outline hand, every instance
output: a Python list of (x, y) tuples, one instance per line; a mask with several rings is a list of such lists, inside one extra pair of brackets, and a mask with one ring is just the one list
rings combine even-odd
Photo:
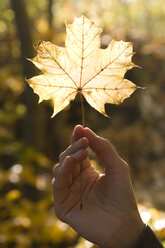
[[(135, 244), (143, 229), (144, 225), (140, 217), (130, 179), (128, 165), (119, 156), (111, 144), (106, 140), (98, 136), (91, 130), (78, 125), (74, 129), (71, 140), (71, 145), (59, 156), (59, 163), (54, 169), (54, 174), (53, 189), (55, 204), (55, 211), (58, 218), (62, 221), (67, 223), (78, 232), (81, 236), (103, 248), (130, 248)], [(88, 157), (87, 150), (88, 146), (95, 152), (105, 169), (105, 173), (101, 174), (92, 167)], [(81, 166), (83, 208), (80, 210), (80, 168)]]

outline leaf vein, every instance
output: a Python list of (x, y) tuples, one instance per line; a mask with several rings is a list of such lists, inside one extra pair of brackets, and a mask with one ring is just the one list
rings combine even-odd
[(74, 89), (75, 91), (76, 88), (69, 86), (65, 86), (61, 85), (63, 86), (58, 85), (60, 86), (55, 85), (51, 85), (38, 83), (31, 82), (28, 84), (38, 85), (42, 87), (51, 87), (55, 88), (53, 87), (57, 88), (61, 88)]
[(124, 51), (130, 46), (128, 45), (116, 58), (109, 63), (97, 73), (82, 86), (84, 87), (85, 86), (98, 75), (106, 68), (111, 64), (124, 53)]
[(74, 80), (72, 78), (64, 69), (57, 61), (52, 55), (49, 51), (44, 45), (43, 43), (43, 45), (45, 49), (50, 55), (52, 58), (57, 64), (65, 73), (71, 80), (75, 85), (77, 87), (78, 87)]

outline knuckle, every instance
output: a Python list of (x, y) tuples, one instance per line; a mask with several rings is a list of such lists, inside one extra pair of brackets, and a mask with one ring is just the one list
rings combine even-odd
[(59, 162), (63, 161), (65, 156), (65, 151), (63, 152), (59, 155)]
[(104, 138), (102, 138), (102, 139), (106, 146), (110, 146), (111, 145), (110, 141)]
[(55, 178), (53, 178), (52, 181), (52, 186), (53, 186), (55, 182)]
[(54, 177), (56, 177), (58, 172), (59, 166), (59, 164), (56, 164), (53, 169), (53, 173)]
[(126, 168), (129, 169), (129, 166), (127, 162), (125, 161), (123, 161)]
[(124, 161), (125, 170), (126, 168), (129, 172), (129, 167), (128, 163)]
[(63, 162), (66, 156), (71, 152), (71, 146), (72, 148), (71, 144), (68, 148), (59, 155), (59, 162)]
[(55, 169), (58, 165), (57, 163), (55, 166), (54, 164), (53, 171), (53, 175), (55, 170)]
[(122, 163), (121, 163), (124, 170), (128, 173), (129, 173), (129, 166), (127, 162), (122, 159), (121, 160)]

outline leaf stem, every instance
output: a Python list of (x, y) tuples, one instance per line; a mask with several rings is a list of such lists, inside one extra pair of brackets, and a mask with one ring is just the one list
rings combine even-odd
[[(80, 167), (80, 209), (84, 208), (83, 207), (82, 198), (83, 191), (82, 193), (83, 190), (82, 189), (82, 162), (81, 160)], [(80, 96), (81, 107), (82, 121), (82, 125), (84, 128), (85, 124), (85, 115), (84, 106), (83, 97), (81, 92), (79, 92)]]
[(79, 95), (80, 93), (81, 108), (82, 120), (82, 125), (84, 128), (85, 124), (85, 116), (84, 105), (82, 93), (80, 91)]

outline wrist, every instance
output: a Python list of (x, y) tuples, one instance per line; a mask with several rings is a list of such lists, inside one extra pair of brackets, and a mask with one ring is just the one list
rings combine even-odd
[(148, 225), (145, 225), (145, 227), (142, 232), (134, 247), (135, 248), (146, 247), (151, 248), (155, 248), (155, 247), (159, 248), (163, 248), (163, 246), (155, 234)]
[(134, 246), (137, 242), (143, 231), (145, 227), (145, 225), (142, 221), (138, 212), (138, 216), (137, 216), (133, 218), (129, 218), (129, 220), (123, 220), (122, 222), (116, 231), (113, 238), (111, 236), (111, 240), (109, 240), (109, 243), (99, 246), (101, 248), (133, 248)]
[(115, 247), (113, 248), (133, 248), (134, 246), (137, 242), (143, 231), (145, 227), (145, 225), (142, 221), (139, 215), (139, 218), (134, 220), (130, 220), (127, 225), (127, 223), (123, 226), (123, 230), (119, 236), (118, 241)]
[(121, 227), (121, 232), (119, 232), (118, 238), (116, 244), (117, 245), (113, 247), (116, 248), (130, 248), (134, 247), (134, 246), (139, 238), (144, 229), (145, 225), (142, 221), (138, 212), (137, 216), (134, 216), (124, 223), (123, 222), (123, 227)]

